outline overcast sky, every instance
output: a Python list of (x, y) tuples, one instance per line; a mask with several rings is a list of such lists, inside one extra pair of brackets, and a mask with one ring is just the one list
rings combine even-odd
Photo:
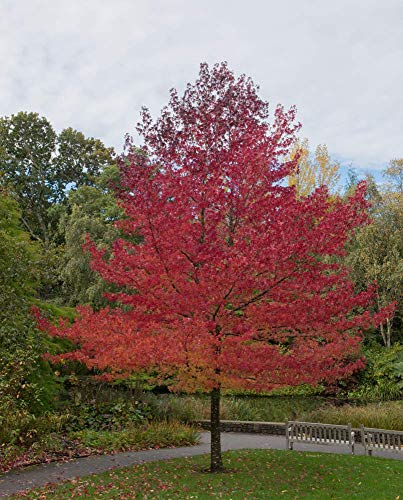
[(147, 105), (155, 115), (166, 102), (170, 87), (184, 88), (185, 83), (196, 78), (200, 61), (211, 63), (226, 60), (236, 73), (247, 73), (261, 88), (261, 95), (274, 106), (278, 103), (297, 106), (299, 119), (303, 125), (301, 136), (308, 137), (312, 145), (326, 143), (331, 154), (344, 164), (375, 171), (384, 168), (391, 158), (403, 156), (403, 0), (59, 0), (0, 0), (0, 117), (21, 111), (35, 111), (47, 117), (58, 131), (70, 125), (113, 146), (120, 152), (125, 132), (133, 133), (141, 106)]

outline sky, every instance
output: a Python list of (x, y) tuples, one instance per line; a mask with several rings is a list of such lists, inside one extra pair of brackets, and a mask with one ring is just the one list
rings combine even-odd
[(0, 0), (0, 117), (23, 111), (34, 111), (47, 117), (57, 131), (70, 126), (102, 140), (121, 152), (125, 134), (134, 135), (141, 107), (148, 106), (155, 117), (167, 102), (170, 88), (184, 89), (187, 82), (196, 80), (200, 62), (212, 64), (226, 60), (235, 73), (245, 73), (260, 85), (261, 96), (270, 103), (273, 110), (278, 102), (286, 106), (296, 105), (303, 126), (300, 135), (309, 139), (311, 145), (326, 144), (332, 157), (340, 161), (345, 171), (349, 166), (379, 175), (392, 158), (403, 157), (403, 0), (101, 0)]

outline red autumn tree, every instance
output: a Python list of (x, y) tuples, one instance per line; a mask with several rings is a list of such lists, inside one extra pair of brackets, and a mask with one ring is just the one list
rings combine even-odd
[[(367, 310), (372, 297), (372, 290), (356, 295), (341, 262), (345, 243), (354, 228), (365, 222), (364, 185), (347, 201), (330, 197), (324, 186), (307, 197), (297, 197), (294, 188), (285, 186), (284, 178), (295, 169), (295, 163), (285, 160), (299, 126), (295, 121), (295, 110), (277, 107), (270, 125), (267, 104), (258, 97), (256, 85), (243, 75), (237, 79), (224, 63), (210, 68), (203, 63), (197, 83), (188, 86), (182, 98), (173, 90), (169, 103), (156, 122), (145, 109), (139, 131), (144, 140), (140, 154), (129, 139), (127, 151), (120, 162), (122, 188), (118, 195), (128, 218), (119, 223), (127, 237), (114, 242), (110, 258), (89, 243), (93, 267), (107, 281), (120, 287), (121, 292), (107, 295), (115, 307), (94, 312), (87, 308), (80, 309), (80, 317), (72, 325), (45, 326), (51, 334), (66, 337), (78, 345), (76, 352), (63, 355), (65, 359), (78, 359), (90, 367), (104, 370), (112, 377), (123, 377), (135, 372), (157, 373), (160, 380), (170, 380), (173, 389), (190, 392), (201, 390), (211, 394), (211, 471), (222, 469), (219, 422), (220, 391), (224, 389), (268, 390), (285, 385), (311, 384), (345, 377), (364, 365), (359, 357), (360, 330), (380, 321), (380, 315), (372, 317)], [(141, 236), (141, 244), (130, 243), (131, 236)]]

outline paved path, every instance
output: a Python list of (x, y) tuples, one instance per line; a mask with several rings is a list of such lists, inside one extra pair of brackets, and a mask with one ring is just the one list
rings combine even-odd
[[(64, 480), (88, 475), (94, 473), (100, 473), (110, 469), (148, 462), (205, 454), (209, 452), (210, 433), (202, 432), (200, 442), (197, 446), (120, 453), (113, 455), (102, 455), (86, 457), (65, 462), (43, 464), (0, 475), (0, 499), (16, 492), (42, 486), (50, 482), (58, 483)], [(231, 433), (222, 433), (222, 451), (248, 448), (255, 449), (286, 449), (285, 436), (265, 435), (261, 434)], [(349, 448), (332, 445), (323, 446), (310, 444), (295, 444), (295, 450), (331, 453), (338, 453), (349, 454)], [(403, 460), (402, 454), (378, 451), (375, 455)], [(356, 442), (356, 455), (364, 454), (363, 446)]]

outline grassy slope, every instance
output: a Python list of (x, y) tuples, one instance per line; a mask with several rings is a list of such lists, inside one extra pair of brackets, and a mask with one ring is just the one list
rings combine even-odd
[(226, 453), (224, 461), (230, 472), (211, 475), (202, 471), (208, 464), (208, 456), (151, 463), (117, 470), (69, 482), (57, 487), (50, 487), (32, 492), (27, 497), (33, 499), (99, 498), (112, 499), (136, 498), (181, 499), (189, 498), (198, 499), (218, 498), (233, 499), (306, 498), (328, 499), (333, 498), (394, 499), (401, 497), (403, 493), (403, 461), (367, 457), (314, 453), (289, 452), (272, 450), (245, 450)]

